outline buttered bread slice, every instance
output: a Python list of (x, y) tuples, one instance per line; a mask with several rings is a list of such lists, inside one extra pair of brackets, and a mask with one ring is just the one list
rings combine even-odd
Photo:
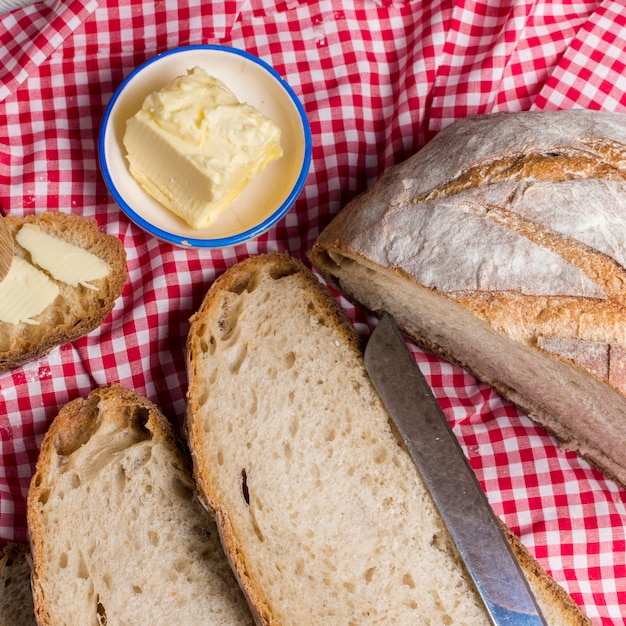
[(0, 371), (17, 366), (42, 355), (54, 347), (74, 340), (96, 329), (110, 313), (127, 280), (126, 255), (122, 242), (116, 237), (100, 232), (95, 220), (76, 215), (52, 211), (28, 217), (7, 217), (5, 221), (14, 240), (14, 257), (7, 275), (0, 283)]
[[(192, 321), (188, 341), (189, 382), (187, 427), (197, 483), (207, 506), (216, 514), (219, 530), (235, 571), (263, 625), (309, 624), (324, 625), (416, 624), (484, 626), (491, 623), (430, 496), (411, 459), (394, 434), (388, 416), (366, 373), (356, 333), (329, 293), (304, 265), (284, 255), (272, 254), (245, 259), (227, 271), (212, 286)], [(549, 623), (560, 626), (589, 623), (567, 594), (544, 572), (515, 537), (508, 535)]]

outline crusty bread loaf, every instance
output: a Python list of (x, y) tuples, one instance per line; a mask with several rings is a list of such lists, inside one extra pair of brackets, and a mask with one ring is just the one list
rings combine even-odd
[(28, 561), (29, 549), (27, 544), (19, 543), (5, 545), (0, 551), (0, 626), (35, 626), (36, 622), (34, 612), (30, 581), (31, 569)]
[(373, 187), (347, 205), (317, 239), (310, 256), (313, 263), (327, 280), (337, 285), (352, 300), (377, 313), (390, 311), (404, 332), (430, 351), (462, 366), (490, 385), (611, 477), (626, 485), (626, 144), (626, 115), (577, 110), (494, 114), (465, 119), (450, 125), (413, 157), (387, 171)]
[[(81, 285), (74, 287), (60, 281), (54, 281), (59, 285), (60, 292), (55, 301), (35, 318), (38, 324), (21, 323), (13, 324), (0, 321), (0, 371), (12, 368), (38, 357), (55, 347), (72, 341), (92, 331), (102, 323), (112, 310), (116, 299), (121, 294), (127, 278), (125, 249), (119, 238), (100, 232), (95, 220), (72, 214), (51, 211), (21, 218), (8, 215), (6, 222), (14, 236), (24, 223), (34, 224), (46, 232), (68, 241), (98, 256), (109, 264), (111, 271), (107, 277), (91, 282), (96, 289), (90, 289)], [(15, 255), (28, 259), (28, 254), (19, 244), (15, 243), (14, 250)]]
[(64, 406), (45, 435), (29, 492), (27, 512), (33, 559), (33, 597), (39, 625), (167, 624), (237, 626), (254, 623), (223, 551), (213, 521), (197, 500), (188, 456), (184, 455), (168, 421), (151, 402), (116, 383), (92, 392), (86, 399), (77, 399)]
[[(216, 514), (222, 539), (236, 573), (262, 624), (360, 624), (447, 624), (479, 626), (490, 622), (438, 512), (409, 456), (393, 433), (389, 418), (366, 373), (356, 333), (331, 296), (304, 265), (284, 255), (270, 254), (246, 259), (231, 268), (213, 284), (191, 323), (188, 341), (189, 378), (187, 428), (197, 483), (208, 508)], [(550, 624), (584, 624), (589, 623), (566, 593), (542, 570), (517, 539), (508, 534)]]

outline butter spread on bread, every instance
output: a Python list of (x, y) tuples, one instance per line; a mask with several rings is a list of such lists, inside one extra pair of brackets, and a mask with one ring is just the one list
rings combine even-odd
[(131, 173), (147, 193), (194, 228), (205, 228), (238, 197), (250, 180), (283, 154), (280, 142), (281, 131), (273, 122), (249, 104), (240, 102), (223, 82), (211, 76), (203, 68), (195, 67), (162, 89), (149, 95), (138, 112), (128, 120), (123, 141), (126, 149)]
[(252, 626), (254, 622), (220, 545), (214, 522), (197, 501), (188, 458), (168, 421), (155, 405), (133, 391), (116, 384), (94, 390), (86, 399), (78, 398), (62, 408), (44, 437), (28, 495), (27, 519), (32, 548), (34, 604), (39, 626), (59, 626), (63, 624), (94, 626), (121, 624), (162, 624), (234, 626)]
[(463, 119), (446, 128), (415, 155), (385, 172), (378, 182), (347, 205), (323, 231), (312, 249), (311, 260), (326, 279), (339, 287), (346, 296), (374, 312), (390, 311), (406, 334), (436, 354), (462, 366), (486, 382), (612, 478), (626, 484), (626, 115), (593, 111), (575, 110), (492, 114)]
[(29, 253), (31, 263), (20, 257), (14, 259), (8, 274), (0, 284), (0, 321), (12, 324), (22, 322), (30, 324), (38, 324), (36, 317), (55, 300), (59, 293), (59, 286), (48, 278), (47, 274), (37, 268), (44, 270), (54, 279), (76, 287), (80, 284), (86, 287), (96, 289), (88, 282), (106, 277), (111, 270), (110, 266), (100, 258), (78, 246), (43, 231), (33, 224), (26, 224), (16, 233), (15, 240), (20, 246)]
[[(213, 283), (190, 325), (187, 355), (189, 381), (187, 427), (196, 481), (206, 506), (215, 513), (225, 548), (261, 625), (311, 624), (333, 626), (340, 624), (448, 624), (478, 626), (491, 623), (438, 511), (405, 448), (395, 435), (388, 416), (366, 372), (356, 332), (330, 294), (303, 264), (279, 253), (247, 258), (229, 269)], [(590, 624), (566, 593), (542, 569), (511, 533), (507, 534), (550, 625)]]
[(16, 235), (16, 241), (28, 252), (33, 263), (51, 274), (54, 279), (62, 281), (75, 287), (80, 284), (88, 287), (92, 287), (89, 282), (105, 278), (112, 269), (103, 259), (79, 246), (43, 231), (37, 226), (33, 224), (25, 224)]
[[(126, 282), (127, 277), (125, 249), (119, 238), (99, 231), (96, 220), (52, 210), (41, 214), (24, 217), (9, 216), (4, 219), (14, 239), (14, 262), (20, 259), (17, 264), (27, 263), (58, 290), (56, 297), (38, 313), (18, 314), (19, 321), (13, 323), (6, 321), (10, 316), (0, 316), (0, 371), (15, 367), (40, 356), (56, 346), (70, 342), (92, 331), (102, 324), (111, 311)], [(106, 275), (91, 272), (75, 274), (72, 267), (69, 274), (61, 274), (61, 278), (81, 281), (74, 285), (57, 279), (50, 273), (32, 265), (33, 259), (31, 253), (16, 240), (18, 233), (35, 233), (35, 241), (40, 239), (39, 232), (61, 241), (53, 246), (50, 253), (54, 256), (67, 245), (80, 248), (78, 263), (87, 267), (84, 258), (97, 257), (96, 267), (108, 267)], [(66, 265), (44, 254), (43, 264), (56, 273)], [(20, 297), (30, 299), (18, 284), (13, 286), (20, 293)], [(0, 290), (12, 287), (10, 282), (6, 288), (3, 280), (0, 284)], [(38, 309), (42, 304), (38, 296), (29, 303), (39, 302)], [(39, 256), (38, 249), (34, 249), (35, 257)], [(23, 232), (24, 225), (29, 227)]]
[(55, 300), (59, 293), (59, 288), (57, 284), (49, 279), (47, 275), (22, 258), (16, 257), (12, 262), (9, 272), (0, 284), (0, 321), (9, 324), (17, 324), (21, 322), (29, 324), (38, 324), (37, 320), (33, 319)]

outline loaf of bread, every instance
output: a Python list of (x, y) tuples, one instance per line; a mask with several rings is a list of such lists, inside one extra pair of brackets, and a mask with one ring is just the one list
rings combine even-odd
[(389, 311), (406, 334), (430, 351), (471, 371), (609, 476), (626, 486), (626, 141), (626, 115), (576, 110), (492, 114), (464, 119), (449, 126), (412, 157), (388, 170), (374, 186), (349, 203), (322, 232), (309, 256), (317, 269), (349, 298), (376, 313)]
[(34, 605), (39, 625), (101, 626), (105, 624), (166, 624), (228, 626), (253, 625), (252, 617), (223, 552), (214, 523), (197, 499), (188, 455), (184, 454), (169, 422), (154, 405), (136, 393), (117, 384), (93, 391), (86, 399), (77, 398), (62, 409), (45, 435), (28, 496), (27, 516), (32, 548)]
[(4, 546), (0, 551), (0, 626), (36, 626), (30, 580), (31, 570), (28, 560), (29, 556), (29, 549), (27, 544), (21, 543), (14, 543)]
[[(224, 546), (261, 625), (315, 624), (319, 626), (342, 624), (448, 624), (476, 626), (490, 622), (447, 530), (412, 461), (392, 430), (387, 414), (366, 373), (356, 333), (329, 292), (303, 264), (278, 253), (248, 258), (232, 267), (213, 284), (191, 323), (188, 341), (189, 378), (187, 428), (197, 485), (208, 509), (215, 513)], [(508, 535), (550, 625), (589, 624), (565, 591), (547, 575), (513, 535)]]
[[(100, 232), (95, 220), (77, 215), (52, 211), (22, 218), (9, 216), (5, 220), (14, 238), (24, 224), (32, 224), (45, 232), (75, 245), (94, 254), (109, 265), (110, 271), (106, 277), (90, 282), (90, 287), (79, 284), (75, 286), (48, 276), (59, 287), (59, 294), (53, 302), (32, 320), (13, 323), (0, 320), (0, 371), (9, 369), (39, 357), (54, 347), (70, 342), (89, 333), (100, 325), (110, 313), (127, 280), (126, 255), (122, 242), (116, 237)], [(30, 254), (15, 241), (14, 255), (31, 262)]]

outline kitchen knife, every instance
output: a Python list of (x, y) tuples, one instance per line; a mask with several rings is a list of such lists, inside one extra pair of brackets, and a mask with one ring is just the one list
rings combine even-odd
[(412, 458), (441, 514), (475, 584), (494, 625), (499, 626), (540, 626), (546, 623), (500, 525), (446, 418), (391, 316), (385, 313), (370, 337), (365, 352), (365, 365), (373, 383), (404, 441)]

